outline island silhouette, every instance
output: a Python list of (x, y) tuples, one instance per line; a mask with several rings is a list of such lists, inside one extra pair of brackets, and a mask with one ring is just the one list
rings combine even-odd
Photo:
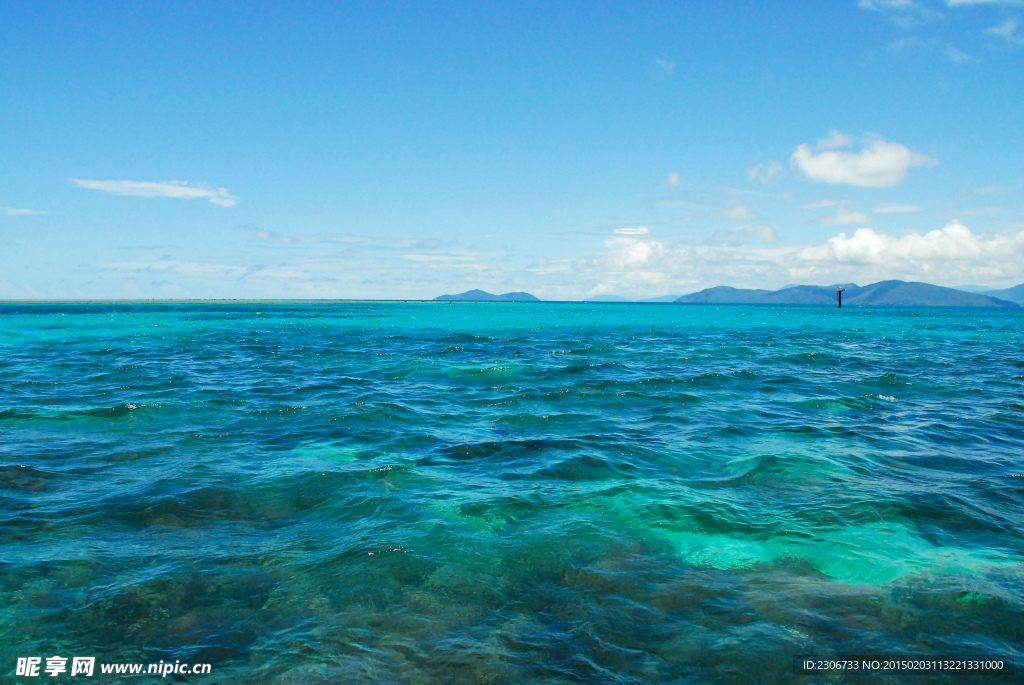
[[(668, 296), (643, 300), (648, 303), (657, 302), (676, 304), (757, 304), (780, 305), (832, 305), (837, 303), (837, 288), (843, 287), (843, 306), (928, 306), (951, 307), (1017, 307), (1024, 304), (1024, 284), (1005, 289), (973, 292), (920, 282), (907, 282), (899, 280), (887, 280), (864, 286), (848, 283), (825, 286), (807, 285), (795, 285), (776, 290), (734, 288), (729, 286), (717, 286), (675, 298)], [(539, 298), (527, 292), (512, 292), (496, 295), (477, 288), (458, 294), (447, 294), (436, 297), (435, 301), (514, 302), (540, 302)], [(614, 294), (583, 299), (584, 302), (627, 303), (632, 301)]]

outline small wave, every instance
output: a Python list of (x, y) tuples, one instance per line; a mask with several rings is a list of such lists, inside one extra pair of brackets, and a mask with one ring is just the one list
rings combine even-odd
[(714, 386), (723, 384), (732, 381), (731, 377), (715, 372), (710, 372), (687, 378), (681, 382), (699, 386)]
[(863, 397), (851, 398), (853, 397), (842, 397), (840, 398), (818, 398), (803, 400), (793, 403), (793, 406), (802, 409), (820, 410), (827, 412), (866, 411), (875, 408), (875, 405), (868, 401)]
[(579, 439), (545, 439), (498, 441), (479, 443), (463, 443), (445, 448), (439, 452), (446, 458), (457, 461), (498, 459), (509, 460), (527, 457), (535, 459), (541, 454), (551, 452), (581, 451), (589, 446), (600, 445), (601, 439), (592, 437), (596, 442)]
[(869, 398), (874, 398), (882, 400), (889, 402), (896, 402), (897, 398), (893, 396), (889, 396), (880, 394), (870, 394), (865, 396)]
[(0, 420), (29, 420), (33, 419), (52, 420), (72, 420), (83, 417), (100, 418), (120, 418), (128, 415), (144, 407), (143, 404), (130, 402), (109, 407), (82, 409), (74, 409), (62, 411), (47, 411), (16, 409), (11, 409), (0, 411)]
[(49, 488), (51, 483), (60, 479), (60, 474), (25, 465), (7, 465), (0, 468), (0, 489), (15, 490), (26, 492), (37, 492)]
[(32, 411), (21, 409), (8, 409), (0, 411), (0, 421), (12, 420), (25, 420), (35, 418), (39, 416), (39, 414)]
[(541, 462), (538, 466), (513, 469), (506, 469), (502, 476), (505, 480), (516, 481), (520, 480), (589, 481), (599, 481), (614, 478), (630, 477), (639, 471), (627, 461), (621, 458), (613, 460), (591, 455), (575, 455), (568, 458), (550, 462)]
[(69, 412), (69, 415), (90, 416), (104, 418), (119, 418), (127, 415), (143, 406), (135, 403), (126, 403), (107, 408), (100, 408), (85, 410), (74, 412)]

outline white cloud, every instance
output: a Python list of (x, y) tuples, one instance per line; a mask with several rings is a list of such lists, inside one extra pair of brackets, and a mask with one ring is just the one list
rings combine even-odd
[[(247, 243), (248, 250), (232, 250), (232, 259), (193, 259), (177, 255), (110, 260), (120, 263), (96, 264), (101, 273), (82, 297), (125, 297), (119, 290), (129, 277), (135, 280), (143, 297), (193, 298), (212, 297), (247, 298), (315, 297), (320, 298), (421, 298), (478, 287), (495, 293), (522, 290), (538, 293), (546, 282), (558, 279), (558, 264), (551, 264), (550, 275), (541, 276), (527, 270), (534, 256), (505, 251), (460, 249), (448, 242), (409, 239), (346, 243), (343, 249), (325, 249), (313, 241), (307, 245), (300, 235), (294, 243), (256, 239)], [(258, 227), (243, 227), (257, 238)]]
[(756, 214), (745, 205), (739, 204), (722, 211), (721, 216), (728, 219), (741, 220), (756, 219)]
[(1019, 45), (1024, 44), (1024, 37), (1018, 34), (1017, 30), (1019, 26), (1017, 19), (1013, 18), (1009, 18), (1001, 24), (990, 28), (986, 30), (987, 34), (998, 36), (1005, 40), (1008, 43), (1012, 45)]
[[(598, 282), (621, 289), (624, 282), (642, 282), (652, 278), (656, 281), (663, 277), (661, 271), (664, 259), (665, 247), (661, 241), (630, 237), (618, 236), (605, 241), (605, 252), (597, 257), (579, 259), (573, 263), (572, 268), (577, 274), (597, 276)], [(577, 283), (575, 287), (582, 288), (588, 287), (583, 283)]]
[(909, 10), (915, 6), (913, 0), (859, 0), (858, 5), (861, 9), (876, 11), (898, 10), (899, 11)]
[(616, 263), (611, 264), (613, 269), (631, 269), (647, 265), (663, 251), (663, 243), (656, 241), (648, 241), (626, 238), (616, 238), (606, 242), (607, 246), (614, 248), (612, 253), (616, 259)]
[(747, 170), (748, 180), (768, 185), (775, 182), (784, 172), (784, 166), (779, 162), (774, 160), (770, 160), (759, 164)]
[(680, 178), (678, 172), (672, 172), (668, 174), (666, 183), (670, 186), (674, 187), (678, 186), (680, 182)]
[(823, 244), (803, 248), (798, 255), (798, 263), (792, 270), (793, 275), (807, 275), (816, 271), (825, 271), (833, 276), (860, 274), (862, 280), (883, 278), (920, 279), (951, 283), (965, 278), (996, 281), (1024, 277), (1024, 232), (1006, 235), (977, 235), (959, 221), (954, 221), (944, 227), (924, 234), (913, 233), (900, 237), (878, 232), (870, 228), (860, 228), (851, 236), (842, 233)]
[(859, 0), (858, 5), (861, 9), (873, 11), (883, 14), (894, 23), (904, 28), (909, 29), (921, 24), (925, 21), (938, 18), (941, 14), (927, 4), (913, 0)]
[(425, 262), (435, 262), (454, 263), (471, 261), (475, 259), (475, 256), (461, 254), (448, 254), (444, 255), (430, 254), (408, 254), (403, 257), (410, 260)]
[(774, 242), (778, 241), (777, 235), (771, 226), (751, 222), (743, 225), (738, 226), (732, 229), (732, 234), (740, 239), (734, 242), (758, 241), (765, 242)]
[(998, 194), (1006, 192), (1007, 188), (1000, 186), (984, 186), (960, 191), (959, 196), (966, 201), (982, 195)]
[(999, 36), (1008, 39), (1014, 35), (1018, 27), (1018, 21), (1014, 18), (1009, 18), (1001, 24), (990, 28), (986, 30), (986, 33)]
[(803, 207), (806, 209), (815, 209), (822, 208), (835, 207), (840, 205), (840, 203), (835, 201), (829, 200), (821, 200), (808, 204)]
[(816, 145), (819, 150), (837, 149), (847, 147), (853, 144), (854, 140), (851, 136), (842, 133), (834, 129), (824, 138), (819, 140)]
[(978, 5), (983, 4), (993, 4), (1016, 5), (1024, 4), (1021, 0), (948, 0), (948, 4), (950, 7)]
[(894, 235), (867, 228), (838, 235), (818, 244), (791, 246), (776, 244), (771, 227), (749, 224), (738, 226), (731, 232), (716, 233), (713, 239), (698, 243), (685, 240), (671, 242), (646, 236), (616, 236), (605, 241), (601, 253), (566, 263), (559, 260), (557, 269), (543, 259), (530, 271), (547, 279), (547, 285), (537, 288), (562, 299), (575, 299), (586, 293), (609, 293), (636, 298), (671, 292), (680, 294), (718, 285), (752, 288), (777, 288), (787, 283), (815, 283), (854, 282), (866, 284), (889, 279), (929, 282), (948, 286), (977, 282), (1008, 286), (1024, 281), (1024, 225), (1008, 226), (1005, 234), (974, 234), (960, 222), (955, 222), (931, 232)]
[(835, 215), (823, 217), (820, 222), (825, 225), (845, 225), (858, 224), (862, 225), (871, 223), (872, 217), (865, 213), (852, 211), (843, 206), (838, 207)]
[[(572, 264), (571, 272), (559, 275), (566, 281), (560, 289), (566, 299), (576, 298), (576, 293), (602, 292), (637, 297), (649, 297), (654, 294), (691, 292), (709, 285), (730, 284), (761, 284), (764, 276), (780, 270), (774, 259), (784, 254), (791, 254), (793, 250), (761, 246), (756, 247), (734, 242), (708, 242), (697, 244), (686, 242), (666, 243), (662, 241), (639, 238), (617, 237), (605, 242), (605, 249), (601, 254), (576, 260)], [(738, 232), (765, 233), (763, 227), (737, 227)]]
[(172, 260), (163, 259), (149, 262), (126, 262), (106, 264), (102, 266), (109, 269), (142, 272), (171, 272), (189, 275), (240, 275), (248, 270), (243, 266), (208, 263), (183, 262)]
[[(849, 152), (832, 149), (822, 149), (816, 153), (809, 144), (799, 145), (792, 154), (791, 165), (811, 180), (833, 184), (845, 184), (868, 187), (885, 187), (897, 185), (906, 177), (909, 168), (938, 164), (937, 160), (917, 153), (902, 144), (886, 141), (879, 137), (868, 137), (865, 146), (859, 152)], [(832, 145), (842, 141), (834, 132), (821, 142)]]
[(853, 282), (864, 284), (890, 279), (928, 282), (949, 286), (972, 282), (1012, 285), (1024, 281), (1024, 226), (1009, 227), (1006, 234), (975, 234), (957, 220), (939, 230), (898, 236), (863, 227), (852, 234), (841, 233), (822, 243), (794, 247), (774, 244), (774, 230), (754, 223), (734, 228), (733, 239), (728, 234), (715, 234), (723, 240), (710, 240), (700, 244), (684, 241), (671, 243), (642, 237), (616, 237), (605, 242), (603, 253), (573, 262), (569, 274), (562, 270), (554, 277), (566, 279), (562, 290), (568, 299), (602, 286), (602, 292), (642, 298), (656, 292), (690, 292), (717, 285), (773, 289), (792, 282), (811, 283)]
[(614, 230), (614, 233), (618, 235), (645, 235), (649, 233), (649, 228), (642, 226), (637, 226), (635, 227), (621, 227)]
[(563, 273), (571, 270), (571, 260), (563, 259), (550, 259), (543, 257), (537, 257), (534, 261), (527, 269), (527, 271), (541, 275), (546, 275), (558, 273)]
[(40, 215), (47, 214), (47, 211), (43, 210), (19, 209), (0, 206), (0, 214), (7, 216), (32, 215)]
[(102, 191), (124, 196), (155, 197), (182, 199), (206, 199), (212, 203), (225, 207), (235, 206), (239, 198), (231, 195), (225, 188), (215, 188), (202, 184), (193, 184), (186, 181), (170, 181), (158, 182), (119, 180), (92, 180), (71, 178), (70, 181), (80, 187)]
[(705, 245), (737, 246), (755, 243), (773, 243), (778, 241), (778, 237), (774, 229), (768, 225), (751, 222), (733, 227), (733, 229), (716, 231), (705, 241)]
[(313, 244), (332, 243), (363, 244), (371, 242), (370, 238), (353, 234), (333, 233), (304, 234), (287, 236), (253, 226), (242, 226), (241, 229), (253, 233), (257, 238), (270, 243), (300, 246)]
[(958, 48), (952, 45), (946, 44), (941, 46), (942, 51), (949, 60), (956, 63), (976, 62), (980, 61), (977, 57)]
[(476, 261), (476, 257), (468, 255), (438, 255), (408, 254), (403, 256), (406, 259), (425, 264), (432, 268), (458, 269), (482, 272), (488, 270), (487, 266)]
[(961, 64), (981, 61), (977, 57), (937, 38), (922, 39), (916, 35), (890, 43), (889, 48), (894, 52), (902, 52), (919, 51), (939, 53), (952, 62)]
[(676, 62), (672, 60), (657, 58), (654, 61), (656, 66), (670, 76), (674, 75), (676, 67)]
[(912, 213), (921, 211), (920, 207), (914, 205), (893, 203), (881, 205), (874, 210), (877, 213), (883, 214), (896, 213)]

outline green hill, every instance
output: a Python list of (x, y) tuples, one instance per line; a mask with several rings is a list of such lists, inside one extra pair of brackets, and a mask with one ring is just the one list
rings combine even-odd
[(727, 286), (718, 286), (688, 295), (682, 296), (675, 300), (676, 303), (687, 304), (765, 304), (765, 296), (773, 291), (764, 290), (739, 289)]
[(486, 301), (493, 302), (499, 301), (514, 302), (539, 302), (540, 300), (531, 294), (524, 292), (511, 292), (500, 295), (495, 295), (479, 289), (475, 289), (458, 294), (447, 294), (434, 298), (435, 301), (477, 301), (482, 302)]

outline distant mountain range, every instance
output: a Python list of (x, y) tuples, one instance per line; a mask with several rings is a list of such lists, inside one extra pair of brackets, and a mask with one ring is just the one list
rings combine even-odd
[[(888, 280), (861, 287), (855, 284), (835, 284), (827, 286), (793, 285), (778, 290), (740, 289), (727, 286), (718, 286), (680, 297), (666, 296), (640, 301), (685, 304), (756, 304), (779, 305), (835, 305), (837, 285), (844, 287), (843, 304), (853, 306), (934, 306), (957, 307), (1014, 307), (1024, 304), (1024, 284), (1005, 289), (971, 293), (962, 288), (949, 288), (925, 283)], [(527, 292), (513, 292), (497, 295), (477, 289), (457, 294), (445, 294), (433, 299), (437, 301), (518, 302), (540, 302), (539, 298)], [(587, 302), (631, 302), (626, 298), (614, 295), (604, 295), (583, 300)]]
[(959, 286), (954, 286), (954, 289), (975, 293), (984, 293), (995, 290), (995, 289), (989, 286), (973, 285), (961, 285)]
[(458, 294), (447, 294), (434, 298), (435, 301), (478, 301), (482, 302), (487, 301), (522, 302), (538, 302), (540, 300), (531, 294), (524, 292), (512, 292), (499, 295), (495, 295), (479, 289), (475, 289)]
[[(993, 293), (1024, 290), (1024, 285), (1002, 291), (980, 294), (923, 283), (891, 280), (860, 287), (854, 284), (844, 284), (843, 304), (854, 306), (940, 306), (981, 307), (1017, 307), (1017, 303), (996, 297)], [(796, 286), (775, 291), (737, 289), (722, 285), (678, 298), (674, 302), (684, 304), (760, 304), (799, 305), (835, 305), (837, 300), (836, 285), (830, 286)]]
[(1022, 284), (1006, 289), (985, 291), (983, 294), (987, 296), (1010, 301), (1019, 304), (1024, 305), (1024, 284)]

